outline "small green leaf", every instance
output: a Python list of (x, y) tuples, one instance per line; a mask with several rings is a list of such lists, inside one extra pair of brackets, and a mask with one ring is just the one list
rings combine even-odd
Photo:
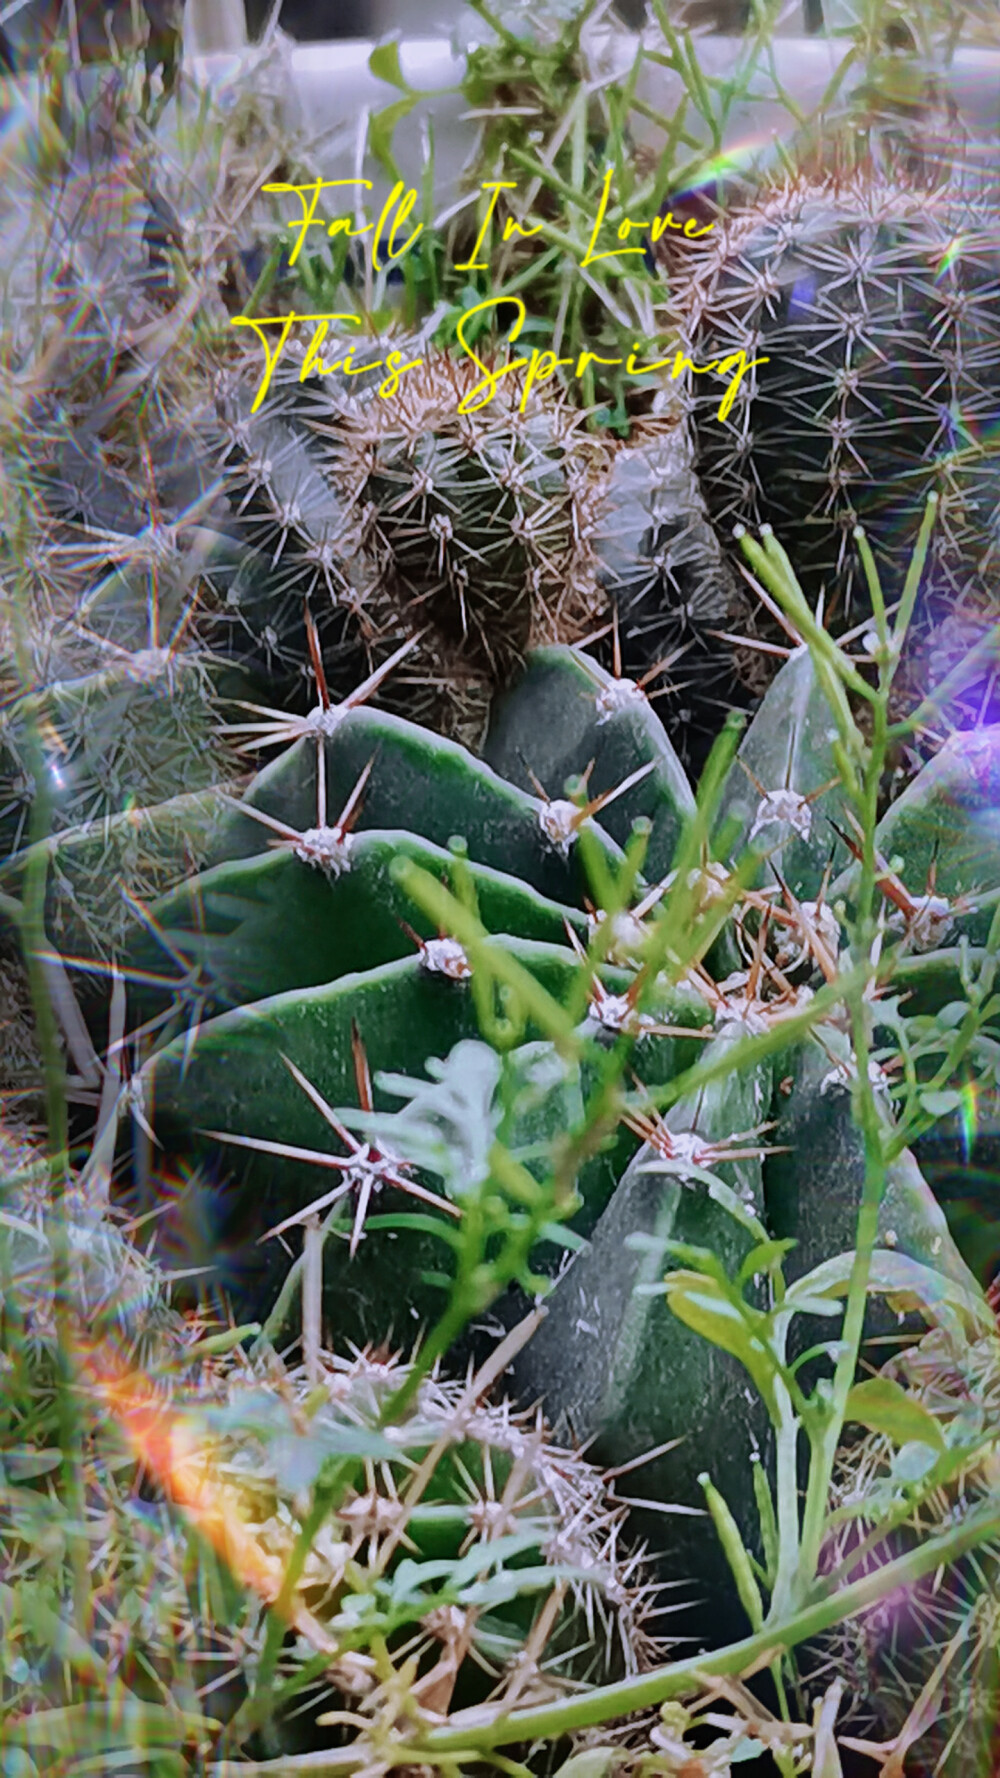
[(773, 1388), (775, 1362), (768, 1348), (753, 1334), (751, 1322), (765, 1319), (747, 1305), (739, 1305), (731, 1300), (714, 1280), (692, 1272), (679, 1271), (669, 1274), (664, 1281), (669, 1308), (684, 1324), (738, 1360), (748, 1372), (774, 1421), (778, 1417)]
[(412, 110), (417, 101), (417, 95), (410, 95), (399, 100), (370, 117), (368, 132), (371, 151), (390, 178), (398, 179), (400, 174), (392, 153), (392, 145), (396, 127)]
[[(717, 1256), (711, 1249), (668, 1239), (661, 1239), (657, 1244), (660, 1250), (683, 1262), (689, 1270), (711, 1278), (724, 1289), (728, 1281), (725, 1270)], [(639, 1247), (639, 1240), (630, 1237), (627, 1244)]]
[(768, 1585), (772, 1586), (777, 1571), (779, 1558), (779, 1539), (776, 1519), (769, 1481), (759, 1455), (755, 1454), (751, 1460), (754, 1492), (757, 1510)]
[(722, 1495), (712, 1482), (706, 1471), (698, 1476), (715, 1527), (735, 1581), (740, 1600), (755, 1632), (762, 1628), (764, 1617), (762, 1598), (754, 1576), (751, 1561), (730, 1508)]
[(246, 1338), (257, 1335), (260, 1331), (260, 1323), (253, 1322), (229, 1329), (222, 1333), (202, 1340), (187, 1349), (184, 1355), (187, 1362), (211, 1355), (220, 1355), (230, 1352)]
[(793, 1239), (761, 1241), (747, 1255), (740, 1269), (737, 1279), (738, 1286), (742, 1286), (755, 1276), (767, 1272), (792, 1249), (798, 1244)]
[(370, 71), (375, 77), (388, 83), (407, 95), (412, 94), (414, 90), (406, 80), (402, 73), (399, 56), (400, 45), (398, 39), (393, 39), (377, 46), (369, 56), (368, 65)]
[(935, 1118), (945, 1116), (960, 1107), (962, 1103), (962, 1095), (956, 1090), (945, 1090), (943, 1091), (925, 1091), (920, 1093), (919, 1098), (922, 1109)]
[(965, 1001), (954, 1001), (948, 1003), (937, 1012), (933, 1022), (941, 1029), (953, 1029), (961, 1023), (969, 1011), (969, 1003)]
[(891, 1379), (879, 1376), (867, 1379), (855, 1385), (849, 1393), (845, 1409), (845, 1419), (859, 1423), (874, 1431), (886, 1434), (899, 1446), (911, 1443), (920, 1443), (942, 1450), (946, 1447), (939, 1423), (926, 1407)]

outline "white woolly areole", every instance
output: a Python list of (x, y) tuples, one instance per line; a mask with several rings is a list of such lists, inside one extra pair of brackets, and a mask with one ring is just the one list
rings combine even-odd
[(320, 705), (315, 707), (304, 720), (304, 726), (308, 732), (331, 737), (349, 712), (342, 705), (332, 704), (327, 707)]
[(719, 1037), (736, 1037), (761, 1035), (769, 1030), (770, 1026), (766, 1014), (762, 1011), (748, 1005), (738, 1006), (723, 1004), (716, 1011), (714, 1022)]
[(787, 969), (805, 961), (809, 951), (806, 934), (811, 931), (834, 959), (838, 956), (840, 941), (840, 925), (829, 904), (806, 901), (800, 904), (801, 922), (794, 928), (783, 929), (776, 951), (776, 960), (780, 968)]
[(597, 724), (601, 726), (617, 713), (645, 705), (647, 701), (646, 695), (640, 686), (627, 679), (617, 679), (601, 687), (596, 696)]
[(689, 1168), (704, 1168), (711, 1157), (711, 1148), (695, 1131), (670, 1132), (670, 1161), (681, 1172)]
[(603, 992), (591, 999), (589, 1007), (589, 1017), (606, 1030), (614, 1032), (628, 1031), (638, 1035), (655, 1029), (655, 1021), (647, 1015), (638, 1012), (626, 994), (615, 995)]
[(706, 908), (723, 897), (729, 880), (729, 875), (724, 865), (717, 861), (713, 861), (703, 868), (695, 868), (688, 873), (687, 883), (689, 888), (699, 891), (700, 904), (702, 908)]
[(749, 836), (750, 843), (762, 829), (773, 824), (783, 824), (788, 826), (805, 841), (809, 840), (812, 824), (812, 810), (807, 800), (798, 793), (784, 788), (770, 792), (760, 801)]
[(292, 849), (296, 857), (307, 864), (321, 868), (331, 876), (338, 877), (351, 867), (352, 837), (343, 833), (341, 829), (333, 827), (316, 827), (301, 834)]
[[(620, 910), (611, 917), (612, 944), (611, 949), (612, 954), (628, 955), (641, 949), (647, 936), (646, 930), (641, 920), (626, 910)], [(593, 934), (605, 924), (608, 918), (606, 910), (601, 910), (587, 917), (589, 933)]]
[(897, 929), (903, 927), (913, 949), (919, 953), (931, 951), (939, 947), (954, 925), (954, 914), (951, 904), (946, 898), (928, 893), (917, 902), (908, 917), (898, 910), (889, 917), (888, 925)]
[(472, 970), (467, 955), (458, 941), (446, 936), (426, 941), (421, 950), (421, 964), (428, 972), (442, 975), (454, 981), (463, 981), (471, 978)]
[(581, 812), (570, 800), (558, 799), (542, 805), (538, 818), (543, 835), (552, 847), (567, 857), (576, 834)]
[[(820, 1093), (824, 1096), (835, 1090), (850, 1090), (852, 1082), (857, 1076), (856, 1064), (853, 1059), (844, 1058), (837, 1061), (835, 1065), (823, 1078), (820, 1084)], [(886, 1073), (877, 1061), (870, 1060), (867, 1069), (868, 1081), (877, 1093), (888, 1094), (889, 1084)]]

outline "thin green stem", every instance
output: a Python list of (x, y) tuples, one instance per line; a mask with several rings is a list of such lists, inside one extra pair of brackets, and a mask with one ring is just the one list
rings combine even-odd
[(828, 1414), (820, 1432), (814, 1434), (803, 1518), (798, 1589), (800, 1599), (808, 1593), (817, 1571), (826, 1522), (830, 1489), (848, 1395), (854, 1380), (862, 1338), (871, 1263), (878, 1237), (878, 1216), (886, 1181), (886, 1130), (870, 1075), (869, 1007), (868, 992), (876, 971), (871, 955), (876, 930), (874, 913), (878, 867), (875, 842), (879, 791), (887, 749), (887, 690), (880, 689), (873, 706), (873, 731), (863, 778), (863, 793), (857, 812), (863, 836), (861, 868), (851, 949), (868, 965), (869, 981), (844, 983), (843, 996), (850, 1015), (856, 1077), (855, 1114), (863, 1135), (865, 1164), (864, 1183), (843, 1328)]

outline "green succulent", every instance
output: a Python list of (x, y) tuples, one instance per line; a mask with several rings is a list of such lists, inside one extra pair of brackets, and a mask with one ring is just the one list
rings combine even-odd
[[(993, 293), (998, 269), (995, 201), (986, 181), (951, 169), (944, 183), (933, 185), (867, 170), (842, 179), (799, 174), (774, 181), (718, 219), (715, 232), (677, 268), (675, 297), (680, 325), (699, 366), (740, 348), (759, 363), (741, 382), (729, 415), (720, 421), (711, 393), (695, 389), (690, 400), (699, 493), (724, 543), (737, 523), (775, 526), (812, 601), (823, 595), (828, 620), (844, 626), (866, 616), (869, 595), (852, 540), (856, 525), (864, 525), (888, 598), (898, 596), (929, 491), (939, 493), (939, 516), (911, 643), (911, 679), (928, 671), (918, 646), (957, 613), (978, 636), (997, 618), (990, 563), (997, 508), (996, 453), (977, 419), (995, 404), (1000, 352)], [(983, 697), (982, 674), (960, 704), (963, 726), (973, 726)]]
[[(640, 1013), (635, 992), (653, 933), (677, 915), (675, 855), (694, 813), (694, 795), (647, 697), (572, 648), (540, 649), (495, 711), (481, 758), (392, 714), (330, 705), (312, 726), (290, 719), (280, 733), (290, 744), (229, 810), (210, 866), (158, 904), (129, 964), (142, 979), (140, 1011), (163, 1022), (161, 1044), (140, 1075), (145, 1108), (171, 1168), (210, 1179), (219, 1209), (207, 1254), (242, 1311), (266, 1316), (277, 1297), (285, 1317), (306, 1262), (278, 1244), (313, 1217), (322, 1223), (322, 1326), (333, 1340), (392, 1341), (441, 1317), (473, 1184), (490, 1170), (462, 1146), (468, 1130), (498, 1131), (526, 1166), (581, 1122), (608, 1046), (630, 1043), (635, 1094), (620, 1102), (599, 1148), (579, 1164), (562, 1244), (577, 1248), (564, 1270), (554, 1241), (493, 1307), (495, 1326), (511, 1326), (546, 1273), (553, 1280), (545, 1324), (514, 1365), (515, 1388), (616, 1467), (683, 1440), (647, 1465), (640, 1499), (690, 1511), (702, 1508), (701, 1471), (708, 1469), (754, 1544), (756, 1512), (743, 1487), (751, 1453), (771, 1463), (768, 1421), (739, 1361), (709, 1345), (652, 1290), (671, 1243), (708, 1251), (735, 1273), (762, 1240), (790, 1242), (789, 1282), (851, 1248), (864, 1178), (864, 1150), (851, 1116), (851, 1049), (835, 1014), (760, 1063), (658, 1113), (654, 1095), (688, 1067), (802, 1015), (838, 963), (854, 865), (830, 724), (811, 652), (793, 649), (748, 729), (719, 792), (717, 845), (687, 877), (687, 918), (719, 905), (714, 941), (673, 987), (665, 973)], [(979, 769), (996, 736), (985, 729), (979, 750), (951, 749), (923, 769), (883, 825), (921, 872), (947, 819), (936, 893), (977, 910), (997, 881)], [(894, 1162), (879, 1225), (882, 1246), (969, 1293), (977, 1290), (912, 1154)], [(699, 1581), (739, 1619), (726, 1567), (682, 1516), (665, 1541), (657, 1507), (636, 1507), (631, 1529), (662, 1550), (658, 1568), (672, 1580)], [(963, 991), (953, 949), (921, 953), (920, 881), (901, 863), (917, 911), (900, 917), (899, 968), (919, 963), (923, 990), (950, 1004)], [(576, 1008), (576, 1059), (567, 1059), (529, 1010), (514, 1026), (503, 984), (526, 977), (555, 1003)], [(602, 926), (602, 892), (640, 839), (644, 864), (629, 905), (605, 927), (604, 963), (583, 965), (580, 954)], [(437, 881), (474, 916), (469, 941), (456, 940), (412, 899), (413, 884)], [(891, 1120), (891, 1077), (880, 1070), (909, 1029), (894, 999), (870, 1015), (885, 1119)], [(477, 1086), (470, 1042), (483, 1027), (505, 1055)], [(868, 1338), (899, 1331), (895, 1313), (872, 1302)], [(800, 1316), (789, 1356), (824, 1341)]]

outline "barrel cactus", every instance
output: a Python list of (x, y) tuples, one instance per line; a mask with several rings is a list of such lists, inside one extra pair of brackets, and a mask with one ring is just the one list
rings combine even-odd
[(595, 536), (599, 576), (615, 619), (615, 639), (604, 643), (604, 663), (612, 665), (616, 645), (620, 667), (655, 697), (682, 763), (697, 777), (729, 710), (750, 708), (767, 684), (760, 674), (760, 657), (739, 640), (756, 634), (755, 610), (711, 523), (696, 472), (692, 435), (679, 410), (669, 421), (646, 422), (614, 456), (607, 479)]
[[(107, 1764), (125, 1765), (139, 1743), (153, 1769), (176, 1769), (176, 1751), (258, 1756), (337, 1742), (323, 1718), (350, 1710), (377, 1734), (389, 1675), (410, 1688), (410, 1709), (436, 1713), (464, 1703), (553, 1697), (567, 1686), (642, 1671), (661, 1649), (648, 1624), (653, 1602), (638, 1558), (618, 1549), (624, 1508), (595, 1467), (551, 1441), (541, 1420), (483, 1400), (483, 1387), (424, 1375), (408, 1409), (390, 1410), (411, 1376), (409, 1364), (376, 1352), (319, 1356), (319, 1367), (285, 1367), (275, 1353), (232, 1353), (240, 1334), (206, 1335), (171, 1308), (166, 1280), (92, 1193), (94, 1156), (53, 1208), (47, 1162), (34, 1131), (0, 1131), (5, 1207), (0, 1226), (0, 1437), (4, 1458), (0, 1522), (6, 1561), (3, 1612), (5, 1651), (0, 1698), (8, 1763), (23, 1749), (61, 1773), (85, 1752)], [(71, 1573), (72, 1504), (44, 1486), (57, 1429), (57, 1381), (68, 1334), (74, 1354), (77, 1433), (87, 1468), (83, 1508), (95, 1545), (84, 1583)], [(277, 1611), (274, 1604), (304, 1525), (312, 1525), (309, 1555)], [(68, 1626), (69, 1600), (88, 1610), (86, 1641)], [(107, 1711), (83, 1710), (83, 1698), (99, 1676)], [(276, 1627), (274, 1676), (261, 1682)], [(53, 1284), (57, 1262), (64, 1266), (58, 1309)], [(331, 1496), (330, 1470), (344, 1478)]]
[[(418, 338), (325, 343), (321, 378), (300, 351), (270, 379), (264, 405), (254, 414), (244, 371), (224, 399), (225, 483), (240, 535), (251, 547), (230, 568), (223, 553), (213, 574), (227, 611), (254, 643), (275, 697), (290, 695), (295, 677), (312, 671), (302, 619), (307, 605), (318, 625), (330, 679), (338, 684), (365, 656), (373, 666), (408, 637), (417, 647), (405, 667), (380, 692), (385, 706), (476, 744), (483, 731), (492, 692), (507, 682), (533, 643), (577, 638), (591, 628), (604, 605), (593, 568), (590, 512), (607, 453), (582, 430), (580, 415), (543, 383), (528, 394), (522, 376), (506, 377), (482, 407), (482, 378), (471, 366)], [(377, 380), (390, 362), (399, 366), (394, 393)]]
[(989, 424), (1000, 374), (1000, 335), (993, 298), (998, 269), (995, 201), (982, 184), (930, 189), (867, 171), (844, 179), (789, 176), (718, 218), (713, 232), (671, 270), (676, 310), (692, 360), (700, 367), (742, 349), (751, 362), (726, 416), (703, 378), (690, 394), (698, 489), (723, 542), (737, 523), (771, 523), (782, 536), (813, 602), (822, 593), (828, 618), (846, 626), (866, 614), (868, 596), (851, 540), (855, 525), (864, 524), (888, 593), (898, 592), (929, 490), (939, 491), (940, 513), (915, 641), (958, 611), (974, 627), (997, 616), (991, 566), (996, 526), (997, 487)]
[[(62, 951), (106, 958), (122, 947), (131, 921), (122, 894), (151, 899), (183, 876), (191, 859), (199, 859), (212, 822), (216, 788), (237, 782), (241, 763), (223, 729), (212, 657), (184, 636), (184, 616), (163, 636), (148, 622), (143, 592), (112, 572), (116, 625), (101, 623), (112, 600), (99, 601), (104, 585), (96, 588), (92, 611), (75, 632), (59, 627), (51, 654), (44, 622), (31, 630), (35, 686), (23, 692), (10, 679), (0, 711), (0, 847), (8, 883), (20, 881), (36, 798), (43, 791), (49, 811), (47, 843), (58, 859), (50, 884), (51, 935)], [(131, 635), (126, 643), (101, 632), (110, 628)]]
[[(590, 885), (580, 848), (589, 842), (609, 870), (623, 866), (623, 850), (597, 821), (646, 782), (653, 784), (657, 841), (669, 856), (691, 806), (691, 794), (659, 724), (630, 729), (628, 712), (612, 713), (608, 728), (629, 738), (616, 756), (637, 762), (589, 799), (565, 797), (567, 773), (547, 773), (542, 795), (527, 792), (455, 743), (390, 714), (361, 707), (298, 739), (260, 773), (228, 813), (210, 867), (150, 909), (148, 929), (129, 960), (145, 1017), (173, 1020), (142, 1078), (151, 1115), (170, 1153), (220, 1169), (235, 1165), (260, 1189), (241, 1193), (231, 1232), (245, 1264), (255, 1261), (254, 1301), (275, 1291), (288, 1264), (275, 1242), (258, 1249), (238, 1224), (252, 1207), (256, 1237), (317, 1197), (314, 1155), (325, 1139), (323, 1106), (357, 1105), (362, 1077), (388, 1071), (420, 1076), (426, 1057), (443, 1057), (479, 1032), (482, 1007), (465, 950), (416, 910), (405, 888), (407, 874), (424, 873), (467, 897), (510, 961), (562, 1003), (581, 973), (573, 944), (586, 938)], [(418, 1282), (421, 1271), (441, 1259), (430, 1234), (414, 1240), (407, 1289), (380, 1287), (399, 1263), (393, 1234), (371, 1233), (352, 1259), (333, 1245), (327, 1265), (327, 1306), (335, 1328), (359, 1341), (397, 1336), (413, 1316), (426, 1320), (441, 1297)], [(640, 1043), (653, 1078), (664, 1079), (693, 1054), (704, 1013), (689, 990), (666, 992)], [(627, 1018), (628, 973), (614, 966), (590, 989), (595, 1023)], [(594, 1221), (615, 1182), (604, 1158), (596, 1155), (581, 1190), (586, 1214)], [(550, 1134), (579, 1120), (579, 1087), (568, 1077), (549, 1098)], [(520, 1033), (529, 1051), (545, 1033), (529, 1020)], [(229, 1281), (238, 1294), (249, 1283), (238, 1267)], [(224, 1148), (198, 1131), (226, 1134)], [(238, 1087), (232, 1059), (242, 1056)]]
[[(752, 1455), (769, 1463), (770, 1424), (741, 1364), (679, 1325), (655, 1288), (671, 1241), (710, 1251), (734, 1275), (764, 1235), (794, 1243), (785, 1265), (789, 1281), (853, 1245), (865, 1171), (863, 1143), (851, 1120), (851, 1047), (834, 1017), (746, 1072), (680, 1101), (662, 1118), (654, 1107), (631, 1118), (645, 1145), (631, 1160), (583, 1252), (574, 1256), (547, 1298), (547, 1322), (513, 1367), (524, 1400), (541, 1396), (555, 1425), (572, 1426), (611, 1465), (635, 1462), (649, 1453), (635, 1519), (652, 1543), (663, 1505), (702, 1506), (700, 1474), (707, 1469), (734, 1511), (747, 1546), (760, 1549), (756, 1504), (745, 1484)], [(810, 653), (800, 647), (782, 668), (745, 736), (720, 795), (720, 817), (737, 859), (749, 847), (761, 860), (707, 962), (686, 979), (703, 999), (719, 1057), (736, 1039), (775, 1028), (807, 1007), (816, 985), (834, 978), (843, 941), (841, 918), (855, 882), (828, 721)], [(942, 948), (943, 935), (980, 937), (998, 875), (983, 760), (996, 758), (997, 730), (986, 728), (967, 759), (957, 744), (928, 765), (885, 818), (877, 838), (901, 873), (882, 876), (887, 911), (903, 933), (901, 956), (912, 959), (917, 1006), (960, 1005), (963, 989), (954, 949)], [(977, 1297), (979, 1290), (911, 1153), (893, 1162), (880, 1214), (880, 1242)], [(703, 1634), (718, 1636), (726, 1565), (720, 1549), (714, 1568), (701, 1531), (683, 1519), (672, 1530), (660, 1570), (678, 1583), (695, 1573), (715, 1586), (699, 1622)], [(939, 848), (938, 925), (925, 952), (926, 858)], [(702, 901), (724, 894), (733, 864), (721, 859), (704, 863), (695, 890)], [(788, 1354), (798, 1358), (824, 1339), (824, 1327), (798, 1316)], [(896, 1313), (873, 1304), (868, 1313), (867, 1338), (898, 1334)], [(584, 676), (566, 663), (563, 692), (570, 710)], [(731, 1593), (726, 1627), (735, 1635), (747, 1624)], [(544, 748), (552, 747), (554, 696), (548, 683)], [(877, 1073), (885, 1118), (891, 1117), (891, 1077)], [(633, 960), (642, 958), (642, 921), (628, 939)], [(706, 1185), (714, 1177), (730, 1195), (724, 1206)], [(728, 1428), (723, 1442), (712, 1435), (720, 1416)]]
[[(210, 1220), (201, 1261), (243, 1311), (261, 1314), (303, 1283), (309, 1219), (322, 1240), (322, 1324), (335, 1340), (398, 1342), (410, 1328), (437, 1326), (454, 1271), (470, 1180), (483, 1177), (486, 1132), (499, 1130), (525, 1166), (582, 1123), (601, 1053), (630, 1042), (634, 1088), (577, 1171), (567, 1239), (590, 1241), (562, 1271), (558, 1246), (543, 1248), (491, 1310), (494, 1328), (513, 1325), (546, 1274), (553, 1280), (545, 1324), (513, 1365), (512, 1388), (616, 1467), (652, 1452), (631, 1531), (663, 1550), (656, 1504), (699, 1510), (707, 1468), (755, 1545), (756, 1512), (744, 1486), (750, 1457), (771, 1463), (770, 1427), (739, 1365), (684, 1326), (652, 1291), (670, 1241), (710, 1250), (734, 1273), (765, 1237), (793, 1242), (788, 1279), (852, 1246), (865, 1160), (851, 1117), (852, 1051), (835, 1013), (760, 1063), (658, 1113), (654, 1094), (699, 1058), (725, 1057), (737, 1041), (802, 1015), (819, 984), (835, 978), (856, 865), (821, 688), (809, 650), (793, 649), (748, 730), (719, 793), (721, 856), (706, 856), (685, 883), (691, 913), (721, 906), (705, 956), (638, 1007), (644, 955), (677, 901), (674, 858), (695, 806), (680, 764), (643, 689), (566, 646), (536, 651), (496, 706), (482, 757), (397, 716), (364, 707), (331, 710), (323, 730), (287, 728), (288, 745), (229, 809), (208, 868), (155, 905), (130, 962), (142, 1017), (157, 1020), (162, 1039), (138, 1079), (144, 1112), (162, 1145), (161, 1182), (172, 1194), (197, 1177)], [(928, 1016), (963, 993), (949, 922), (976, 943), (997, 877), (988, 806), (997, 731), (983, 728), (973, 751), (947, 750), (921, 772), (879, 829), (880, 884)], [(879, 1224), (881, 1245), (973, 1296), (978, 1291), (916, 1162), (905, 1152), (893, 1166)], [(741, 1623), (721, 1553), (715, 1561), (683, 1517), (658, 1565), (662, 1576), (709, 1585), (715, 1633)], [(498, 983), (528, 979), (562, 1005), (577, 1006), (579, 1054), (569, 1061), (530, 1010), (512, 1027)], [(415, 882), (444, 884), (475, 916), (466, 941), (411, 900)], [(638, 832), (644, 861), (628, 908), (602, 918), (602, 889), (633, 857)], [(926, 867), (937, 840), (939, 917), (925, 950)], [(894, 1313), (872, 1305), (868, 1336), (897, 1331)], [(505, 1057), (475, 1042), (483, 1018)], [(889, 1056), (895, 1031), (888, 1009), (882, 1053)], [(892, 1078), (878, 1074), (887, 1120)], [(799, 1352), (816, 1343), (803, 1316)]]
[[(853, 1700), (843, 1728), (860, 1748), (878, 1738), (913, 1732), (913, 1770), (937, 1772), (943, 1778), (990, 1771), (995, 1765), (1000, 1675), (997, 1670), (998, 1577), (996, 1544), (990, 1544), (844, 1625), (814, 1650), (815, 1660), (842, 1679)], [(885, 1365), (883, 1373), (927, 1414), (941, 1444), (913, 1442), (900, 1448), (882, 1432), (858, 1436), (841, 1454), (832, 1501), (840, 1521), (824, 1552), (823, 1569), (851, 1578), (915, 1546), (996, 1492), (999, 1342), (990, 1330), (969, 1341), (938, 1326)], [(922, 1693), (930, 1707), (917, 1708)]]

